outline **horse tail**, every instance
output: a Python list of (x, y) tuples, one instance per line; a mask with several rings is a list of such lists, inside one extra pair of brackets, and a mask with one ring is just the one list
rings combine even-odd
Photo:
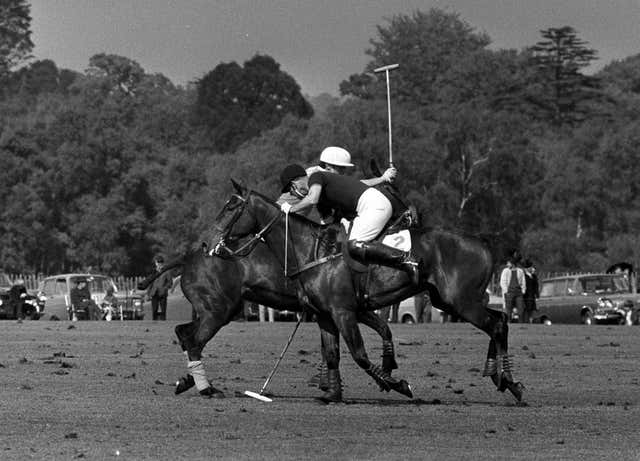
[(145, 290), (159, 277), (166, 272), (172, 270), (174, 271), (174, 276), (181, 275), (182, 269), (187, 259), (192, 252), (191, 250), (186, 253), (171, 260), (162, 267), (164, 268), (160, 271), (156, 271), (145, 278), (145, 279), (138, 283), (137, 288), (139, 290)]

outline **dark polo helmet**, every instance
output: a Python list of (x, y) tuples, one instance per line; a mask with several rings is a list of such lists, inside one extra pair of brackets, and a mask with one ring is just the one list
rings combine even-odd
[(288, 187), (290, 182), (300, 177), (307, 176), (306, 171), (301, 165), (297, 164), (290, 164), (283, 169), (280, 175), (281, 189), (282, 192), (285, 192)]

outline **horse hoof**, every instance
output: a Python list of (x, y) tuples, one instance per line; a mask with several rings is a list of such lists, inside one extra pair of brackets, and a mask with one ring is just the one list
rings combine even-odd
[(505, 392), (509, 387), (509, 381), (505, 379), (504, 378), (502, 374), (497, 373), (492, 375), (491, 374), (491, 378), (495, 385), (496, 385), (497, 391), (501, 392)]
[(342, 393), (340, 392), (326, 392), (321, 396), (317, 398), (316, 399), (316, 400), (325, 404), (336, 403), (341, 403), (342, 401)]
[(201, 396), (209, 398), (225, 398), (225, 396), (223, 392), (219, 390), (212, 386), (208, 386), (210, 387), (200, 390), (199, 392)]
[(322, 396), (321, 397), (317, 397), (315, 398), (316, 402), (320, 403), (324, 405), (332, 404), (336, 404), (343, 403), (342, 398), (334, 399), (336, 398), (329, 398)]
[[(392, 384), (389, 390), (393, 390), (397, 392), (410, 398), (413, 398), (413, 395), (411, 387), (408, 382), (403, 379)], [(384, 390), (382, 387), (380, 391)]]
[(413, 398), (413, 395), (411, 387), (408, 382), (404, 380), (400, 380), (398, 387), (395, 390), (401, 394), (406, 396), (409, 398)]
[(195, 385), (195, 383), (194, 378), (190, 374), (179, 379), (176, 383), (175, 391), (175, 395), (178, 395), (186, 391)]
[(515, 383), (511, 383), (508, 387), (509, 390), (517, 400), (519, 402), (523, 401), (522, 400), (523, 393), (525, 389), (525, 387), (521, 382), (517, 382)]

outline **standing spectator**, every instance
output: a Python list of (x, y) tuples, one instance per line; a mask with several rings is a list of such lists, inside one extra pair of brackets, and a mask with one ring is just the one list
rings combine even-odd
[(72, 283), (75, 285), (70, 289), (69, 295), (69, 299), (68, 314), (69, 320), (77, 321), (78, 317), (76, 311), (86, 300), (87, 295), (85, 292), (84, 288), (87, 284), (76, 278)]
[(113, 286), (109, 285), (106, 289), (106, 293), (103, 299), (101, 304), (104, 315), (104, 320), (111, 321), (118, 308), (118, 299), (115, 295)]
[(525, 275), (523, 270), (515, 265), (514, 257), (510, 256), (507, 260), (506, 265), (501, 274), (500, 279), (500, 285), (504, 301), (504, 309), (507, 314), (509, 321), (516, 320), (517, 322), (518, 316), (524, 311), (524, 302), (523, 295), (526, 289)]
[[(170, 271), (167, 271), (159, 276), (148, 288), (147, 295), (151, 302), (153, 320), (166, 320), (167, 298), (169, 289), (173, 287), (173, 282)], [(162, 256), (158, 256), (154, 259), (155, 267), (157, 272), (162, 272), (164, 265), (164, 259)]]
[(75, 287), (70, 290), (70, 298), (69, 319), (74, 321), (82, 319), (91, 320), (101, 320), (101, 310), (94, 300), (92, 298), (87, 280), (81, 279), (77, 279), (74, 281)]
[(536, 273), (536, 270), (531, 260), (527, 259), (524, 263), (525, 283), (526, 287), (525, 292), (523, 297), (524, 301), (524, 308), (522, 320), (523, 323), (532, 323), (534, 313), (537, 309), (536, 300), (539, 296), (539, 288), (538, 277)]
[(26, 287), (22, 278), (17, 278), (9, 291), (9, 299), (13, 309), (14, 315), (17, 319), (17, 323), (22, 323), (24, 318), (23, 307), (24, 301), (27, 295)]

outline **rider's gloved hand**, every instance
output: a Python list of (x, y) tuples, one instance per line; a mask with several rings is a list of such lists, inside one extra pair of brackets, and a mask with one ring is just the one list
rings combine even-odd
[(286, 202), (283, 202), (280, 207), (281, 211), (287, 214), (289, 213), (292, 207), (292, 205)]
[(381, 177), (383, 178), (385, 182), (393, 182), (397, 174), (397, 170), (393, 167), (389, 167), (382, 175)]

